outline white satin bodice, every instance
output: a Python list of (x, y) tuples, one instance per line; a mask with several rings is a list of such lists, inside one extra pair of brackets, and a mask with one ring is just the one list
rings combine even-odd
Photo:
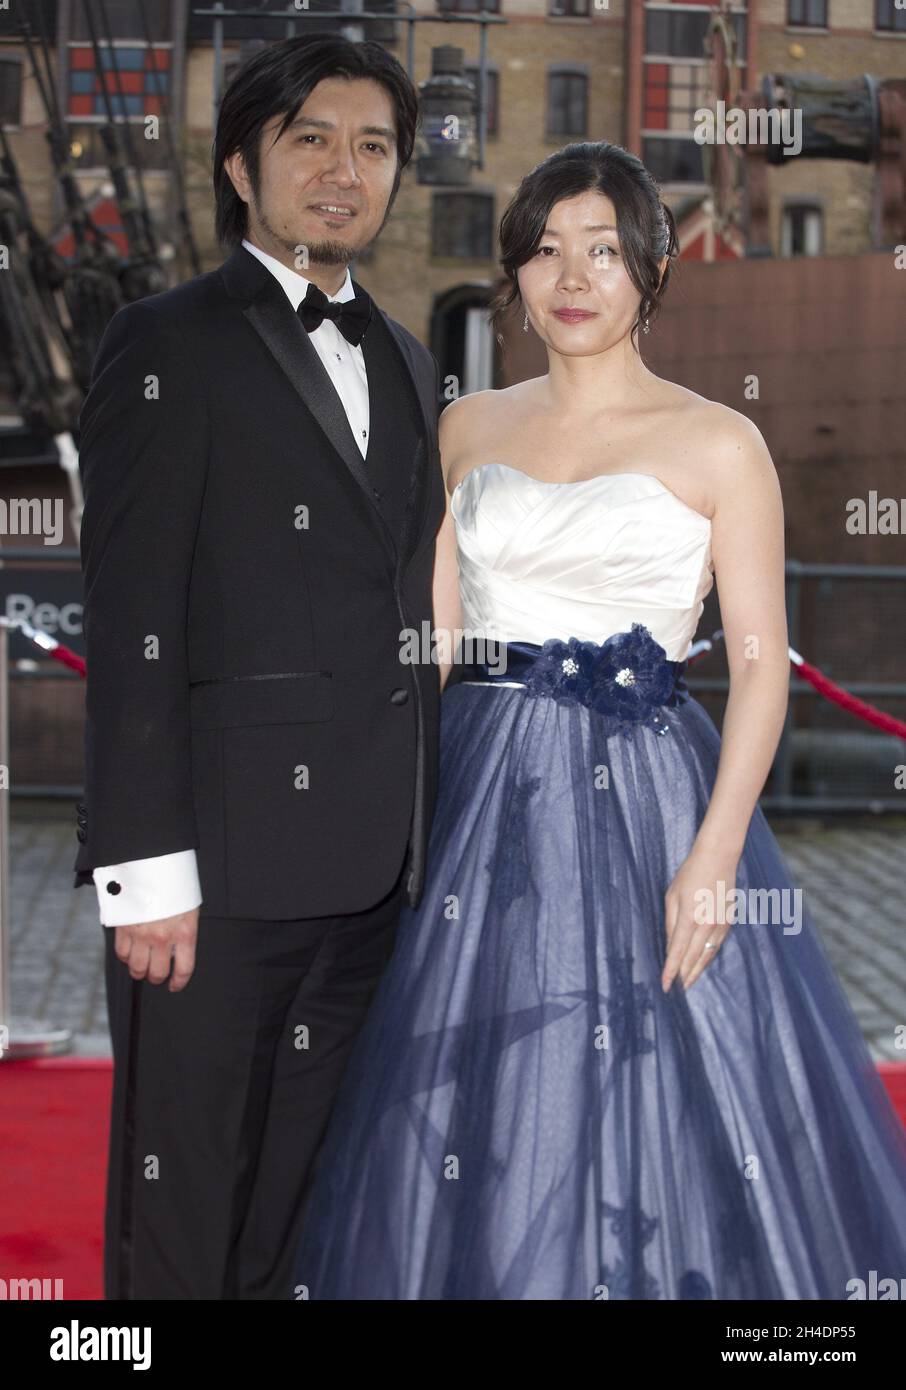
[(644, 624), (671, 660), (684, 660), (700, 619), (704, 598), (714, 582), (711, 558), (711, 523), (650, 474), (615, 472), (572, 483), (543, 482), (505, 464), (491, 463), (472, 468), (455, 488), (450, 503), (456, 529), (464, 628), (492, 639), (541, 643), (550, 638), (576, 638), (597, 643), (637, 622)]

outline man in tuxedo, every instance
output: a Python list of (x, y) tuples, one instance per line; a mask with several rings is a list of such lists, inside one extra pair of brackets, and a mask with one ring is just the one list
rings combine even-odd
[(413, 148), (418, 99), (404, 71), (381, 46), (318, 33), (274, 44), (256, 54), (230, 82), (220, 109), (213, 156), (218, 237), (231, 254), (219, 269), (118, 311), (103, 337), (80, 419), (87, 668), (86, 791), (78, 810), (76, 884), (95, 883), (106, 937), (106, 983), (115, 1062), (105, 1235), (105, 1296), (118, 1299), (286, 1299), (314, 1163), (349, 1052), (392, 946), (400, 907), (420, 900), (437, 773), (438, 667), (402, 662), (402, 631), (431, 621), (434, 540), (445, 510), (436, 434), (438, 379), (434, 358), (351, 279), (347, 265), (383, 227)]

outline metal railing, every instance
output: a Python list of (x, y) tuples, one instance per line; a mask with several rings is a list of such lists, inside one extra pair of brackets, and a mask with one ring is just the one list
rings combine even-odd
[[(906, 626), (902, 617), (906, 603), (906, 566), (805, 563), (790, 559), (786, 564), (786, 595), (790, 645), (852, 694), (902, 719), (906, 718)], [(906, 790), (897, 795), (893, 784), (896, 766), (906, 764), (906, 743), (860, 722), (852, 715), (827, 702), (810, 683), (796, 678), (794, 666), (791, 671), (789, 708), (765, 793), (759, 800), (763, 810), (779, 812), (906, 812)], [(708, 675), (709, 657), (689, 669), (687, 684), (696, 697), (720, 696), (722, 704), (729, 690), (729, 677)], [(710, 625), (709, 613), (717, 615), (716, 595), (712, 594), (699, 627), (700, 637), (719, 626), (719, 617)], [(859, 672), (881, 668), (893, 678), (866, 677)]]

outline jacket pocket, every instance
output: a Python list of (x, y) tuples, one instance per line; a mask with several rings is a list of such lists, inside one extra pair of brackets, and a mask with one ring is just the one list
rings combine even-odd
[(223, 677), (190, 683), (190, 725), (196, 729), (220, 729), (233, 727), (330, 721), (333, 714), (332, 674), (328, 672), (291, 672), (234, 677)]

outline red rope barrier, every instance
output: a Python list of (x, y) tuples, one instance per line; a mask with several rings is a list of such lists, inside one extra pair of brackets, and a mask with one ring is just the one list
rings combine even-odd
[[(794, 650), (789, 648), (790, 660), (799, 674), (813, 686), (824, 698), (869, 724), (906, 741), (906, 723), (860, 699), (833, 681)], [(716, 643), (724, 639), (724, 632), (720, 628), (708, 639), (701, 639), (692, 646), (686, 664), (690, 665), (712, 650)]]
[(75, 671), (84, 677), (86, 673), (85, 659), (42, 630), (34, 627), (24, 619), (8, 619), (0, 616), (0, 623), (10, 631), (17, 629), (46, 655)]
[(49, 649), (48, 653), (51, 657), (84, 677), (86, 673), (86, 664), (84, 658), (60, 643), (53, 649)]
[(799, 674), (806, 680), (825, 698), (869, 724), (902, 739), (906, 739), (906, 723), (863, 701), (838, 685), (796, 653), (791, 653), (791, 658)]

